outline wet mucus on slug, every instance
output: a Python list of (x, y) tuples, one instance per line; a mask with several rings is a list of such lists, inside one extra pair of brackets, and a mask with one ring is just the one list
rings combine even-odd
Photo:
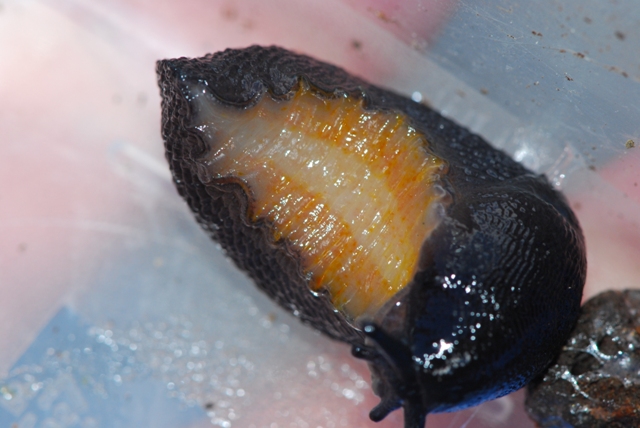
[[(563, 196), (554, 190), (543, 176), (535, 175), (483, 140), (424, 106), (350, 75), (340, 68), (276, 47), (253, 46), (242, 50), (228, 50), (196, 59), (162, 60), (157, 66), (162, 98), (162, 131), (168, 160), (178, 189), (202, 226), (274, 301), (329, 337), (351, 344), (355, 357), (366, 359), (372, 372), (373, 390), (382, 400), (370, 413), (372, 420), (382, 420), (391, 410), (404, 407), (406, 428), (422, 428), (428, 413), (457, 410), (502, 396), (523, 386), (548, 366), (563, 344), (577, 319), (586, 269), (584, 242), (579, 225)], [(386, 264), (401, 266), (402, 257), (387, 264), (385, 257), (397, 257), (393, 245), (374, 239), (369, 249), (358, 245), (347, 251), (329, 246), (319, 251), (318, 246), (362, 238), (349, 229), (372, 210), (386, 213), (370, 225), (376, 234), (405, 225), (393, 216), (394, 210), (413, 204), (417, 196), (400, 191), (406, 188), (426, 199), (424, 218), (406, 223), (425, 235), (415, 252), (401, 235), (399, 247), (411, 253), (412, 267), (386, 271)], [(372, 146), (350, 145), (359, 134), (389, 149), (398, 133), (409, 138), (398, 142), (401, 161)], [(363, 286), (357, 268), (360, 263), (374, 266), (384, 287)], [(355, 128), (351, 134), (331, 134), (320, 120), (323, 116)], [(341, 176), (325, 185), (315, 183), (314, 164)], [(365, 186), (370, 176), (395, 185), (389, 195)], [(291, 152), (312, 153), (308, 170), (298, 171)], [(296, 215), (292, 199), (314, 201), (320, 192), (328, 201), (311, 204)], [(374, 203), (331, 193), (334, 187), (346, 186), (348, 195), (367, 194)], [(423, 180), (415, 187), (403, 170), (417, 162), (424, 166), (411, 173)], [(323, 218), (318, 230), (295, 226), (312, 218)], [(309, 238), (335, 227), (344, 234), (331, 238)], [(289, 192), (298, 188), (300, 198), (274, 197), (269, 192)], [(279, 175), (272, 171), (290, 162), (293, 169)], [(378, 132), (361, 134), (368, 125), (381, 126)], [(408, 276), (405, 284), (392, 284), (394, 279)], [(315, 135), (299, 137), (311, 126)], [(341, 153), (352, 157), (342, 166)], [(279, 157), (275, 166), (269, 166), (271, 157)], [(355, 282), (342, 288), (341, 280)], [(273, 123), (284, 116), (288, 123)], [(342, 222), (338, 215), (353, 215)], [(326, 265), (326, 273), (313, 270)], [(383, 292), (396, 286), (389, 297)], [(390, 137), (371, 137), (386, 132)]]

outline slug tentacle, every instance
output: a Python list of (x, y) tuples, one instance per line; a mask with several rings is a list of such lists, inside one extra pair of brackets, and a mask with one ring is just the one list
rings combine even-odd
[(423, 428), (426, 423), (426, 417), (427, 413), (422, 406), (415, 406), (413, 402), (410, 402), (404, 405), (404, 428)]
[(373, 323), (368, 322), (363, 324), (363, 330), (367, 338), (373, 342), (378, 354), (385, 359), (387, 363), (393, 370), (397, 378), (401, 381), (406, 383), (415, 381), (415, 374), (412, 368), (412, 354), (404, 344), (385, 333), (383, 329), (377, 326)]
[(401, 401), (394, 396), (383, 396), (379, 404), (372, 409), (369, 414), (370, 419), (375, 422), (378, 422), (384, 419), (388, 414), (397, 409), (401, 407)]
[[(377, 383), (374, 387), (375, 393), (381, 397), (381, 401), (370, 413), (371, 420), (380, 421), (392, 411), (402, 406), (405, 410), (405, 424), (409, 424), (412, 419), (406, 417), (408, 411), (412, 414), (426, 415), (427, 413), (421, 391), (416, 381), (417, 377), (412, 359), (412, 353), (404, 344), (387, 334), (383, 329), (371, 322), (365, 322), (362, 329), (368, 340), (373, 343), (375, 357), (370, 359), (373, 374), (377, 372)], [(418, 425), (406, 425), (414, 428)]]
[(206, 231), (223, 247), (228, 255), (278, 304), (329, 337), (351, 344), (353, 356), (367, 360), (371, 371), (373, 390), (382, 399), (369, 416), (377, 421), (401, 406), (405, 411), (405, 428), (423, 428), (428, 413), (462, 409), (516, 390), (542, 372), (559, 352), (578, 317), (586, 270), (585, 243), (577, 220), (566, 201), (550, 184), (483, 140), (425, 106), (368, 83), (331, 65), (275, 47), (254, 46), (239, 50), (228, 50), (196, 59), (159, 60), (157, 70), (162, 99), (162, 134), (176, 187)]

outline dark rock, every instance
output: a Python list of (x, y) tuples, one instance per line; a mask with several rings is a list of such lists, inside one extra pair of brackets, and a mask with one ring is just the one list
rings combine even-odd
[(640, 427), (640, 290), (606, 291), (585, 303), (578, 323), (557, 361), (544, 375), (529, 385), (526, 405), (529, 415), (542, 427), (609, 427)]

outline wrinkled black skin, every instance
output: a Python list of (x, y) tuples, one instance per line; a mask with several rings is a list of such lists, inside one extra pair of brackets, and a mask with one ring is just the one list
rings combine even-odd
[[(176, 186), (206, 230), (224, 247), (229, 255), (278, 303), (330, 337), (352, 344), (355, 357), (368, 359), (374, 379), (374, 390), (383, 400), (371, 413), (372, 420), (380, 420), (396, 407), (405, 407), (405, 428), (423, 428), (427, 413), (456, 410), (498, 397), (522, 387), (549, 365), (564, 343), (578, 317), (586, 270), (585, 247), (579, 224), (563, 196), (551, 188), (545, 177), (532, 173), (483, 140), (425, 106), (372, 85), (336, 67), (275, 47), (254, 46), (241, 50), (229, 50), (200, 58), (159, 61), (157, 68), (163, 103), (162, 133)], [(252, 207), (241, 182), (229, 179), (203, 183), (198, 177), (194, 161), (207, 151), (206, 145), (190, 126), (191, 106), (183, 93), (193, 83), (205, 84), (220, 102), (239, 108), (251, 108), (263, 95), (286, 100), (296, 89), (301, 79), (328, 96), (345, 94), (364, 100), (365, 109), (400, 111), (409, 117), (412, 125), (427, 138), (429, 151), (448, 162), (448, 170), (441, 183), (452, 198), (443, 220), (423, 245), (419, 268), (412, 282), (375, 318), (355, 324), (333, 309), (327, 295), (315, 296), (309, 291), (307, 277), (300, 271), (298, 256), (286, 242), (273, 242), (268, 223), (250, 223), (247, 213)], [(427, 370), (417, 360), (438, 353), (432, 343), (458, 341), (446, 359), (437, 359)], [(444, 282), (454, 273), (463, 286), (443, 288)], [(455, 366), (455, 360), (467, 358), (467, 364)], [(476, 322), (482, 325), (473, 332)]]

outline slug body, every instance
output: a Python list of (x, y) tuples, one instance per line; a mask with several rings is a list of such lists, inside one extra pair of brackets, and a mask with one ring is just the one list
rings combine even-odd
[(158, 61), (157, 68), (162, 97), (162, 133), (176, 186), (206, 230), (272, 299), (323, 333), (352, 345), (354, 356), (368, 360), (375, 390), (382, 402), (371, 411), (372, 420), (380, 420), (395, 408), (404, 407), (406, 428), (423, 428), (428, 413), (461, 409), (504, 395), (523, 386), (547, 367), (563, 345), (578, 317), (586, 266), (584, 242), (578, 222), (562, 195), (552, 189), (544, 177), (535, 175), (486, 142), (424, 106), (367, 83), (338, 68), (279, 48), (254, 46), (243, 50), (228, 50), (201, 58)]

